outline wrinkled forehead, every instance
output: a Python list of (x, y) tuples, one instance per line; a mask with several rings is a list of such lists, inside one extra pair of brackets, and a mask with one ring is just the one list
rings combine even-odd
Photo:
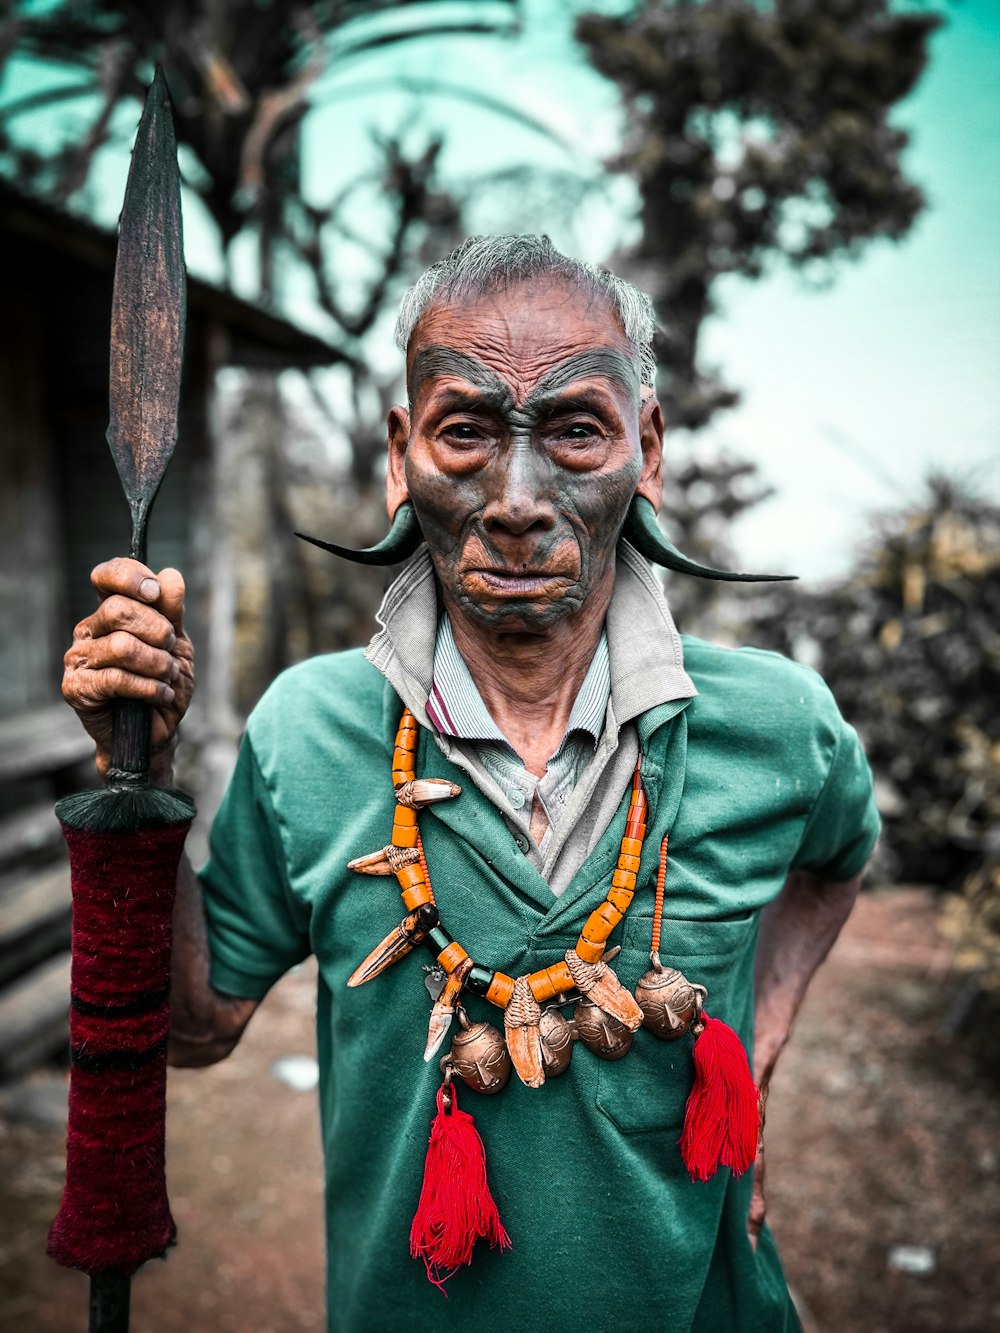
[(421, 396), (434, 392), (440, 384), (461, 381), (490, 395), (507, 400), (507, 406), (521, 407), (539, 394), (556, 394), (581, 380), (596, 381), (633, 404), (639, 403), (640, 361), (607, 297), (565, 283), (549, 281), (541, 284), (525, 284), (503, 291), (432, 304), (423, 314), (411, 337), (407, 358), (407, 387), (411, 406)]

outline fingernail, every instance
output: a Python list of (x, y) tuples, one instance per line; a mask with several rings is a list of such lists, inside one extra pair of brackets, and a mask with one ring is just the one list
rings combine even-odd
[(168, 685), (163, 685), (162, 694), (163, 701), (168, 703), (173, 701), (175, 694), (174, 690)]
[(167, 641), (164, 646), (167, 651), (171, 653), (177, 642), (177, 637), (175, 633), (171, 633)]
[(172, 662), (169, 674), (169, 681), (176, 681), (179, 677), (181, 673), (181, 665), (176, 659)]
[(157, 580), (150, 578), (144, 578), (139, 585), (139, 594), (148, 601), (155, 601), (160, 595), (160, 587)]

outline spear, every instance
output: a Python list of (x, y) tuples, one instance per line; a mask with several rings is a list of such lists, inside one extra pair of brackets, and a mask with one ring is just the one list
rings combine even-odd
[[(56, 1261), (90, 1274), (90, 1333), (128, 1333), (131, 1274), (147, 1259), (164, 1254), (175, 1238), (164, 1173), (164, 1126), (172, 910), (178, 863), (194, 807), (185, 793), (148, 784), (152, 705), (122, 699), (115, 704), (111, 760), (105, 789), (66, 797), (55, 806), (69, 849), (73, 902), (70, 1032), (71, 1058), (66, 1184), (60, 1209), (50, 1231), (48, 1252)], [(111, 322), (109, 443), (132, 517), (131, 557), (145, 562), (148, 515), (175, 444), (185, 317), (185, 285), (176, 145), (165, 78), (157, 67), (136, 136), (120, 221)]]

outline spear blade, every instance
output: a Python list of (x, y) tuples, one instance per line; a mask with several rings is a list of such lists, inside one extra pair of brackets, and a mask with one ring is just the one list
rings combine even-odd
[(176, 441), (186, 306), (186, 284), (183, 254), (179, 172), (168, 90), (162, 70), (157, 66), (136, 136), (120, 220), (111, 323), (108, 441), (132, 516), (132, 557), (144, 560), (146, 521)]

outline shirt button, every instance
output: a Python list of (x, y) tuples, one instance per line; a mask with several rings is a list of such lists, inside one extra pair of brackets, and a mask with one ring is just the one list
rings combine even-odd
[(514, 809), (521, 809), (525, 803), (525, 795), (520, 789), (516, 788), (511, 790), (507, 793), (509, 801)]
[(529, 840), (524, 834), (517, 834), (515, 837), (516, 844), (521, 852), (526, 854), (529, 849)]

